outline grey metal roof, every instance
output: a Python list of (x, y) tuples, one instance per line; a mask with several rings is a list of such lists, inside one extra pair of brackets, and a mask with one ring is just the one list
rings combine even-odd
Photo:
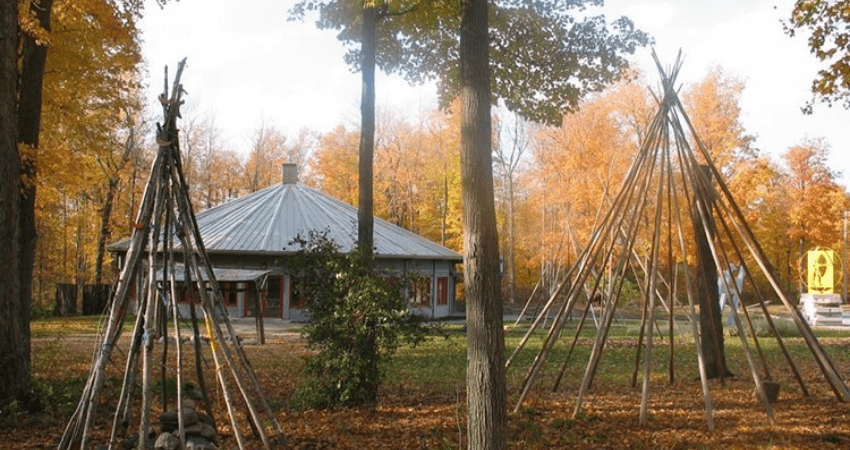
[[(328, 236), (338, 243), (344, 253), (350, 251), (356, 246), (357, 220), (357, 208), (317, 190), (298, 183), (281, 183), (197, 213), (197, 221), (205, 247), (209, 253), (268, 253), (282, 255), (295, 252), (299, 249), (289, 243), (300, 234), (305, 238), (310, 230), (320, 231), (328, 230)], [(374, 223), (375, 258), (432, 259), (462, 261), (462, 256), (458, 253), (393, 224), (376, 217)], [(129, 242), (123, 241), (113, 246), (114, 249), (127, 249)]]

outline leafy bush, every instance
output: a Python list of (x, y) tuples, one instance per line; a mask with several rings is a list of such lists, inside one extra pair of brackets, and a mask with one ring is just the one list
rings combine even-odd
[(358, 250), (343, 255), (326, 233), (311, 232), (306, 240), (300, 236), (292, 242), (300, 248), (291, 266), (291, 276), (297, 280), (298, 294), (305, 299), (311, 313), (311, 321), (301, 330), (310, 346), (320, 351), (306, 361), (306, 370), (313, 378), (297, 392), (292, 402), (295, 407), (318, 407), (351, 406), (376, 403), (378, 388), (382, 382), (384, 365), (401, 343), (405, 341), (415, 344), (424, 339), (426, 330), (419, 318), (409, 313), (404, 293), (405, 283), (374, 270), (369, 260)]
[[(796, 323), (789, 319), (773, 317), (774, 326), (778, 334), (782, 337), (802, 337), (802, 334), (797, 327)], [(758, 337), (773, 337), (773, 332), (769, 327), (766, 319), (762, 317), (757, 317), (752, 319), (754, 329)]]

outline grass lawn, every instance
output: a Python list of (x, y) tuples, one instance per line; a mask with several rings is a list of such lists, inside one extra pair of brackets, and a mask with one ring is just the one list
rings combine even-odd
[[(649, 421), (644, 427), (638, 423), (643, 364), (637, 374), (637, 387), (632, 387), (640, 322), (622, 321), (614, 324), (591, 389), (580, 412), (574, 415), (576, 399), (596, 330), (589, 322), (580, 335), (557, 393), (551, 388), (575, 334), (575, 324), (566, 328), (522, 407), (509, 418), (509, 448), (696, 448), (850, 448), (850, 405), (836, 401), (802, 339), (783, 327), (784, 341), (811, 394), (804, 397), (774, 339), (759, 338), (771, 378), (781, 384), (780, 400), (773, 405), (777, 425), (769, 425), (763, 406), (753, 396), (753, 382), (739, 337), (726, 335), (726, 353), (734, 378), (710, 382), (717, 432), (708, 431), (690, 324), (681, 321), (673, 338), (674, 383), (670, 385), (669, 360), (671, 352), (666, 327), (660, 327), (665, 337), (654, 339), (653, 370), (650, 380)], [(310, 352), (296, 335), (271, 340), (266, 346), (244, 345), (259, 380), (292, 448), (383, 448), (438, 449), (465, 448), (465, 409), (466, 336), (460, 325), (444, 325), (440, 331), (415, 348), (403, 347), (388, 366), (379, 404), (369, 408), (330, 410), (291, 410), (288, 405), (293, 392), (304, 380), (303, 364)], [(55, 448), (87, 377), (100, 317), (37, 320), (32, 323), (34, 380), (48, 402), (46, 410), (36, 415), (17, 410), (0, 418), (0, 448)], [(546, 330), (536, 331), (507, 372), (510, 410), (515, 406), (523, 378), (542, 345)], [(850, 333), (843, 331), (818, 331), (819, 338), (841, 374), (850, 374)], [(99, 430), (106, 430), (109, 408), (114, 408), (126, 349), (126, 338), (123, 352), (116, 352), (114, 364), (109, 367)], [(506, 351), (509, 356), (525, 333), (527, 322), (516, 328), (506, 322)], [(213, 398), (217, 415), (224, 417), (223, 401), (218, 393)], [(207, 383), (213, 383), (213, 367), (206, 365)], [(249, 448), (262, 448), (260, 441), (249, 438)], [(236, 448), (232, 436), (223, 448)], [(185, 365), (191, 367), (194, 359), (188, 358)], [(764, 375), (760, 362), (756, 369)], [(240, 431), (249, 436), (249, 428)]]

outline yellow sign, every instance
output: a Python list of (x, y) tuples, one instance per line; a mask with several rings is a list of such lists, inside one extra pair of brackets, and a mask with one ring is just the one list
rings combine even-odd
[(809, 293), (815, 293), (828, 294), (833, 293), (834, 281), (834, 252), (831, 250), (817, 250), (808, 251), (807, 255), (808, 265), (807, 284)]

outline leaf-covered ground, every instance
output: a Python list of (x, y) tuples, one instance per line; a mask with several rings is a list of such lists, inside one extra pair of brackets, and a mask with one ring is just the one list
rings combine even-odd
[[(550, 392), (557, 363), (548, 368), (519, 411), (510, 415), (510, 449), (547, 448), (703, 449), (750, 448), (850, 449), (850, 405), (838, 402), (799, 338), (787, 340), (811, 395), (805, 398), (776, 350), (765, 344), (765, 353), (774, 378), (782, 385), (779, 401), (773, 405), (777, 425), (770, 425), (762, 406), (753, 396), (753, 385), (745, 362), (732, 340), (727, 349), (736, 378), (711, 383), (716, 431), (707, 428), (701, 389), (686, 341), (678, 342), (676, 383), (669, 385), (665, 356), (660, 356), (652, 381), (648, 425), (639, 425), (640, 387), (632, 388), (630, 382), (634, 359), (634, 339), (616, 336), (611, 342), (590, 395), (585, 400), (583, 410), (574, 417), (575, 398), (589, 341), (582, 338), (574, 356), (578, 362), (568, 369), (559, 392)], [(276, 336), (266, 346), (248, 345), (244, 346), (286, 437), (280, 448), (313, 449), (440, 449), (465, 448), (465, 335), (456, 331), (447, 336), (435, 336), (416, 349), (403, 349), (389, 369), (379, 406), (356, 409), (295, 411), (287, 404), (297, 386), (303, 381), (303, 360), (310, 354), (297, 335)], [(33, 340), (33, 371), (37, 386), (50, 401), (46, 411), (37, 415), (18, 411), (0, 418), (0, 448), (55, 448), (86, 378), (94, 344), (93, 336), (44, 333)], [(821, 339), (842, 375), (850, 372), (850, 336)], [(517, 388), (534, 353), (534, 346), (508, 372), (511, 403), (518, 398)], [(113, 407), (120, 369), (118, 364), (110, 368), (112, 379), (100, 411)], [(94, 433), (102, 439), (108, 428), (106, 412)], [(216, 414), (224, 418), (224, 405), (219, 395), (215, 395)], [(236, 448), (235, 438), (225, 438), (223, 448)], [(517, 333), (508, 333), (508, 347), (516, 344)], [(249, 448), (263, 448), (258, 440), (249, 438)], [(554, 361), (563, 356), (563, 348), (552, 355)], [(239, 432), (251, 436), (247, 426)]]

